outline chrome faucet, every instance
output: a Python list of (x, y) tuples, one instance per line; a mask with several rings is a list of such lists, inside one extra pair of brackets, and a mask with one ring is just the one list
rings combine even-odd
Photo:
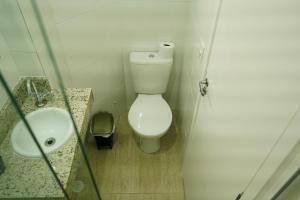
[(29, 96), (35, 96), (36, 101), (35, 105), (38, 107), (42, 107), (46, 105), (47, 101), (43, 96), (43, 95), (38, 92), (36, 86), (32, 80), (31, 79), (27, 79), (27, 91)]

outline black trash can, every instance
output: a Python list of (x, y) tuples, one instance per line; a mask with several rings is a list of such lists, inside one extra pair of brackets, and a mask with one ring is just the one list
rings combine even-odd
[(108, 148), (112, 149), (113, 145), (113, 138), (115, 130), (115, 125), (113, 115), (110, 113), (104, 112), (100, 112), (96, 114), (95, 114), (92, 119), (90, 125), (90, 132), (95, 139), (97, 146), (98, 149), (107, 148)]

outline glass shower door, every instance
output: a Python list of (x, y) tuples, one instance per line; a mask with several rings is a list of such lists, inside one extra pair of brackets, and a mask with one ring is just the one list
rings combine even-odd
[[(24, 76), (42, 76), (43, 72), (39, 65), (40, 65), (29, 36), (21, 14), (18, 7), (17, 1), (4, 0), (0, 2), (0, 75), (1, 79), (0, 84), (0, 173), (0, 199), (25, 199), (44, 198), (49, 197), (65, 199), (65, 192), (60, 188), (61, 184), (53, 170), (53, 168), (49, 168), (49, 160), (44, 160), (42, 156), (38, 157), (26, 157), (16, 152), (16, 141), (24, 142), (24, 140), (17, 137), (13, 139), (12, 135), (18, 133), (22, 136), (33, 132), (28, 132), (28, 126), (23, 126), (23, 128), (18, 130), (16, 127), (26, 124), (23, 118), (26, 113), (27, 107), (22, 106), (27, 97), (27, 93)], [(41, 154), (34, 141), (29, 141), (31, 142), (29, 147), (34, 149)], [(31, 137), (29, 134), (27, 138)]]
[[(53, 89), (55, 95), (56, 93), (57, 100), (61, 100), (63, 108), (69, 112), (74, 130), (74, 137), (75, 145), (73, 148), (73, 156), (71, 156), (72, 163), (71, 167), (70, 176), (66, 189), (72, 200), (73, 199), (87, 199), (96, 200), (101, 199), (100, 194), (92, 169), (90, 161), (88, 157), (84, 142), (87, 137), (91, 108), (93, 101), (92, 92), (90, 88), (66, 88), (64, 82), (63, 76), (60, 72), (61, 67), (58, 63), (55, 55), (52, 49), (52, 45), (48, 36), (47, 30), (44, 24), (42, 15), (37, 2), (38, 1), (32, 0), (31, 5), (33, 11), (43, 39), (47, 53), (50, 59), (51, 66), (49, 70), (54, 72), (55, 78), (52, 77), (52, 84), (58, 86)], [(60, 105), (60, 103), (55, 103), (55, 106)]]
[[(17, 85), (15, 90), (11, 91), (8, 84), (5, 80), (1, 70), (0, 73), (0, 89), (1, 93), (0, 126), (0, 158), (0, 199), (25, 199), (46, 198), (69, 199), (68, 195), (65, 190), (54, 169), (51, 165), (51, 161), (45, 156), (37, 137), (32, 128), (29, 121), (25, 119), (25, 114), (21, 102), (23, 101), (21, 84)], [(30, 152), (33, 148), (39, 156), (34, 156), (36, 157), (24, 156), (26, 152)]]
[[(53, 65), (46, 66), (41, 60), (41, 56), (37, 49), (40, 44), (34, 43), (22, 10), (22, 4), (30, 5), (37, 22), (42, 22), (38, 8), (34, 1), (2, 0), (0, 4), (0, 59), (1, 78), (0, 109), (0, 154), (3, 160), (0, 164), (0, 198), (43, 199), (101, 199), (83, 144), (88, 130), (90, 110), (93, 101), (91, 89), (65, 88), (50, 47), (47, 49)], [(15, 127), (21, 123), (24, 131), (15, 137), (21, 145), (25, 139), (17, 137), (27, 135), (32, 141), (34, 145), (29, 145), (31, 149), (28, 154), (28, 146), (23, 146), (19, 151), (13, 146), (12, 137)], [(48, 42), (44, 27), (39, 23), (35, 30), (40, 30), (47, 46)], [(66, 130), (66, 123), (69, 131), (58, 132), (58, 128)], [(48, 71), (53, 71), (50, 80)], [(54, 148), (56, 144), (60, 144), (59, 148)], [(65, 123), (59, 123), (62, 119)], [(34, 117), (38, 118), (32, 121)], [(66, 132), (70, 133), (68, 137)], [(43, 138), (43, 134), (47, 136)]]

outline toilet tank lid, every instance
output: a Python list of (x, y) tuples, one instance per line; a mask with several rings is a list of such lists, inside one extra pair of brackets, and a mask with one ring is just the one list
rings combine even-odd
[(160, 57), (157, 52), (131, 52), (130, 55), (130, 63), (137, 64), (172, 64), (173, 60), (174, 59), (170, 59), (162, 58)]

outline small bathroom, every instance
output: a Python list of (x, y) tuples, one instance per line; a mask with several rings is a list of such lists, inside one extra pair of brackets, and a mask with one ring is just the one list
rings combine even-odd
[(0, 4), (0, 199), (7, 200), (206, 200), (300, 200), (300, 2), (295, 0), (277, 1), (189, 0), (2, 0)]

